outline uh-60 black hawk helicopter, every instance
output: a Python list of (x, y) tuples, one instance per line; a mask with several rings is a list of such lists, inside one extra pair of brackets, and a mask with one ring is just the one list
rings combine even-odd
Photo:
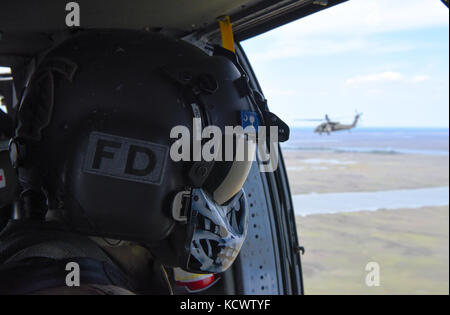
[(324, 122), (317, 126), (314, 130), (314, 132), (319, 134), (320, 135), (324, 134), (322, 133), (326, 133), (329, 135), (333, 132), (348, 130), (350, 130), (356, 127), (363, 113), (359, 113), (357, 112), (352, 123), (350, 124), (343, 124), (339, 122), (335, 121), (333, 121), (329, 118), (328, 114), (326, 114), (324, 119), (298, 119), (295, 121), (299, 122), (303, 121), (316, 122), (316, 121), (320, 122), (324, 121)]
[(349, 124), (343, 124), (339, 122), (333, 121), (332, 122), (329, 118), (327, 114), (325, 117), (325, 122), (324, 122), (315, 128), (315, 133), (321, 134), (325, 132), (329, 135), (333, 132), (341, 131), (346, 130), (350, 130), (356, 127), (362, 115), (362, 113), (357, 113), (354, 118), (353, 123)]

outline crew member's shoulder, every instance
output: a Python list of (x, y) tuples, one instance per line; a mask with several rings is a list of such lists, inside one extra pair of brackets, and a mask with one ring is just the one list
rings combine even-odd
[(134, 293), (124, 288), (118, 286), (110, 285), (82, 285), (78, 287), (68, 287), (66, 286), (37, 291), (31, 295), (137, 295)]
[(109, 257), (93, 242), (87, 237), (70, 231), (61, 224), (57, 222), (43, 222), (28, 220), (11, 220), (5, 228), (0, 234), (0, 264), (11, 261), (13, 256), (15, 261), (17, 261), (23, 258), (36, 257), (45, 257), (59, 259), (74, 257), (91, 257), (110, 262)]

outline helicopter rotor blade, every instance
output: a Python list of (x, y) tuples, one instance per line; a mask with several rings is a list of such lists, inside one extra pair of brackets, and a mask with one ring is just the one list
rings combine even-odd
[(323, 119), (296, 119), (293, 121), (297, 122), (306, 121), (315, 122), (319, 122), (325, 120)]

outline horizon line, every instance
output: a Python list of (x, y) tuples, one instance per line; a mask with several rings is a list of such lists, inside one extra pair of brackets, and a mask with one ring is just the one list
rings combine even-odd
[[(351, 130), (366, 129), (389, 129), (387, 128), (394, 129), (432, 129), (449, 130), (450, 128), (449, 126), (360, 126), (353, 129)], [(301, 126), (291, 125), (288, 127), (292, 128), (303, 129), (312, 129), (316, 127), (314, 126)]]

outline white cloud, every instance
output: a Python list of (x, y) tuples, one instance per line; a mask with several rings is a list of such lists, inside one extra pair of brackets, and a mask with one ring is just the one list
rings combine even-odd
[(305, 56), (326, 56), (357, 51), (366, 51), (374, 54), (400, 52), (414, 49), (415, 45), (405, 39), (403, 41), (393, 40), (389, 41), (377, 39), (372, 36), (376, 34), (426, 28), (436, 26), (449, 25), (448, 9), (438, 0), (351, 0), (347, 2), (314, 14), (265, 34), (261, 38), (271, 43), (267, 48), (251, 55), (255, 61), (268, 61)]
[(298, 91), (290, 89), (275, 88), (271, 86), (268, 87), (268, 88), (264, 90), (266, 94), (270, 95), (287, 96), (293, 96), (297, 95)]
[(431, 78), (427, 75), (416, 75), (412, 77), (411, 81), (415, 83), (417, 83), (429, 80)]
[(257, 53), (252, 54), (252, 61), (269, 61), (304, 56), (327, 56), (333, 54), (344, 53), (349, 51), (362, 50), (366, 49), (368, 43), (362, 40), (354, 39), (339, 40), (327, 39), (319, 39), (312, 38), (308, 39), (298, 39), (294, 42), (286, 44), (278, 43), (275, 49), (270, 49)]
[(280, 30), (288, 36), (294, 35), (299, 36), (325, 34), (340, 34), (365, 35), (396, 31), (410, 30), (436, 26), (448, 25), (449, 21), (448, 9), (438, 0), (351, 0), (347, 2), (302, 19), (300, 23), (292, 23)]
[(346, 85), (353, 85), (361, 83), (381, 83), (392, 82), (396, 81), (417, 83), (429, 80), (431, 78), (427, 75), (418, 75), (408, 76), (398, 72), (390, 71), (385, 71), (385, 72), (370, 74), (361, 75), (357, 75), (353, 77), (346, 80)]
[[(321, 117), (327, 112), (332, 118), (352, 114), (356, 108), (365, 114), (366, 125), (379, 126), (448, 126), (448, 38), (437, 38), (448, 33), (448, 9), (438, 0), (352, 0), (261, 35), (243, 44), (257, 74), (273, 111), (288, 123), (293, 124), (296, 118), (310, 118)], [(301, 122), (301, 127), (314, 125)]]
[(327, 39), (311, 38), (302, 38), (290, 43), (276, 43), (268, 49), (253, 53), (252, 54), (252, 62), (261, 62), (278, 60), (303, 56), (319, 56), (323, 57), (332, 55), (357, 51), (374, 54), (397, 53), (407, 51), (414, 49), (414, 45), (407, 43), (382, 43), (365, 39), (331, 38)]
[(386, 71), (386, 72), (364, 75), (358, 75), (352, 78), (346, 80), (347, 85), (348, 84), (354, 84), (364, 82), (386, 82), (399, 81), (404, 79), (404, 75), (400, 73), (391, 71)]

